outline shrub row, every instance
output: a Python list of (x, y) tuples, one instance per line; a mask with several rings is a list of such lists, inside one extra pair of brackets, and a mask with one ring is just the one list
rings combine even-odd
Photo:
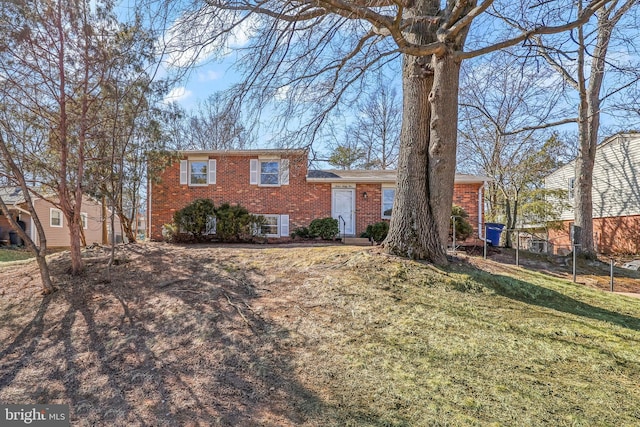
[(225, 242), (241, 242), (254, 241), (261, 238), (260, 230), (265, 221), (263, 216), (250, 214), (247, 209), (241, 206), (225, 203), (216, 208), (210, 199), (197, 199), (189, 205), (174, 213), (173, 223), (163, 225), (163, 236), (166, 241), (177, 242), (199, 242), (213, 240)]

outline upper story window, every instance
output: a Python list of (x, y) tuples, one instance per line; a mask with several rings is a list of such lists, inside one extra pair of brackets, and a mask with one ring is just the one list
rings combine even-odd
[(58, 209), (52, 208), (50, 208), (50, 226), (59, 228), (63, 226), (63, 220), (62, 211)]
[(289, 185), (289, 159), (250, 159), (250, 184), (262, 186), (272, 186)]
[(82, 227), (84, 230), (88, 229), (88, 214), (83, 212), (80, 215)]
[(207, 185), (207, 161), (189, 161), (189, 185)]
[(216, 183), (216, 159), (191, 159), (189, 160), (182, 160), (180, 164), (180, 184), (192, 186), (204, 186)]
[(391, 218), (395, 196), (395, 188), (386, 188), (382, 187), (382, 218), (388, 219)]
[(260, 178), (259, 183), (262, 185), (276, 185), (280, 184), (280, 175), (279, 171), (280, 167), (280, 161), (260, 161)]
[(575, 195), (575, 177), (572, 177), (568, 179), (568, 196), (569, 200), (573, 200)]

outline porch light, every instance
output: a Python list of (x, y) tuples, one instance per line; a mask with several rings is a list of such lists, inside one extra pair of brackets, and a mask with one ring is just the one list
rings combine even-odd
[(368, 195), (366, 191), (364, 192), (363, 193), (363, 198), (366, 199), (368, 198)]

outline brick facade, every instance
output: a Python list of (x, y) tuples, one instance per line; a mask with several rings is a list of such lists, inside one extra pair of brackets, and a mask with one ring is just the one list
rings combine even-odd
[[(314, 219), (332, 216), (332, 187), (336, 182), (316, 182), (308, 178), (307, 153), (302, 150), (258, 150), (248, 151), (197, 153), (199, 159), (216, 159), (216, 184), (193, 186), (180, 184), (180, 161), (176, 161), (164, 170), (157, 182), (151, 185), (149, 206), (150, 216), (150, 237), (155, 240), (162, 239), (162, 225), (172, 222), (173, 214), (196, 199), (203, 198), (211, 199), (216, 207), (224, 203), (239, 204), (247, 208), (251, 213), (264, 215), (273, 214), (289, 216), (289, 230), (308, 225)], [(348, 183), (355, 189), (355, 235), (362, 233), (368, 225), (380, 221), (382, 216), (382, 187), (392, 186), (394, 182), (358, 182), (352, 178), (341, 180)], [(272, 187), (263, 187), (250, 183), (250, 159), (257, 159), (262, 156), (289, 160), (289, 184)], [(461, 205), (470, 215), (469, 219), (477, 233), (478, 202), (479, 190), (483, 183), (456, 184), (454, 191), (454, 203)], [(189, 159), (189, 152), (182, 158)]]
[[(598, 218), (593, 218), (594, 240), (598, 252), (604, 254), (636, 254), (640, 253), (640, 215), (629, 216)], [(571, 252), (571, 243), (569, 233), (570, 226), (574, 221), (563, 221), (563, 230), (549, 230), (549, 240), (552, 245), (554, 254), (565, 254)]]
[(473, 227), (475, 236), (478, 236), (478, 226), (484, 222), (484, 212), (479, 212), (482, 208), (479, 204), (479, 198), (481, 197), (481, 193), (480, 189), (483, 187), (483, 183), (457, 183), (454, 185), (453, 204), (462, 207), (468, 215), (467, 219)]

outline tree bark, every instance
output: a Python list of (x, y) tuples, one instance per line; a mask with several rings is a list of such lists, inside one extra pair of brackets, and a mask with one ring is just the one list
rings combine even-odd
[(418, 259), (424, 259), (437, 263), (446, 263), (446, 256), (440, 240), (434, 215), (429, 202), (430, 195), (429, 176), (429, 152), (431, 109), (429, 95), (433, 86), (434, 76), (424, 58), (404, 55), (402, 67), (403, 87), (403, 119), (401, 131), (396, 191), (389, 232), (384, 243), (385, 250), (396, 255)]
[(432, 90), (429, 96), (431, 109), (429, 156), (429, 183), (431, 210), (434, 215), (440, 246), (439, 251), (445, 254), (451, 215), (456, 166), (457, 128), (458, 118), (458, 98), (459, 76), (461, 63), (448, 51), (443, 54), (433, 56), (434, 81)]

